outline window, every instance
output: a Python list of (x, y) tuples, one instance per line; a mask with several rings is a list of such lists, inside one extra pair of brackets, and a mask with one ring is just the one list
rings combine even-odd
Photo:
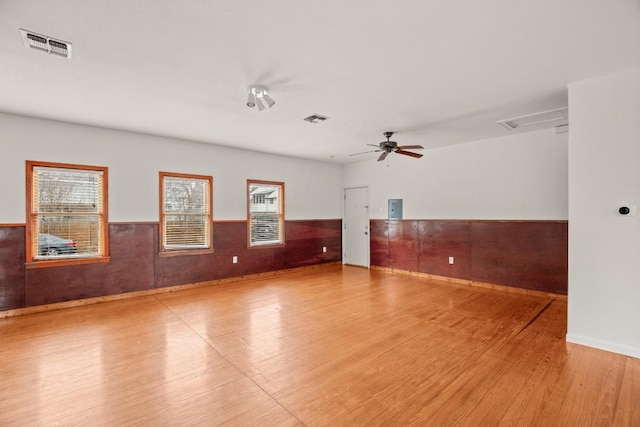
[(79, 262), (87, 262), (79, 260), (108, 260), (107, 211), (107, 185), (108, 169), (103, 167), (27, 161), (27, 217), (26, 227), (27, 243), (26, 247), (27, 263), (38, 263), (44, 265)]
[(192, 250), (207, 250), (211, 248), (212, 177), (204, 176), (160, 172), (160, 228), (161, 252)]
[(274, 245), (279, 245), (284, 244), (284, 183), (267, 181), (247, 180), (248, 204), (248, 234), (249, 246)]

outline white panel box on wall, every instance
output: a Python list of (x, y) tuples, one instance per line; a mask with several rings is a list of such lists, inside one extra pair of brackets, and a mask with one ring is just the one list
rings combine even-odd
[(401, 220), (403, 216), (403, 199), (388, 199), (388, 220)]

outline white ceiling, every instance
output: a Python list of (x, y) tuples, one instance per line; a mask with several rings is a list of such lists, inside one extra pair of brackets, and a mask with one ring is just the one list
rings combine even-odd
[[(421, 144), (428, 148), (510, 134), (496, 120), (567, 106), (567, 83), (640, 65), (640, 0), (404, 0), (400, 1), (210, 0), (1, 0), (0, 5), (0, 111), (172, 137), (338, 163), (374, 158), (378, 155), (349, 156), (383, 140), (383, 131), (397, 131), (393, 139), (400, 144)], [(24, 47), (18, 29), (22, 28), (73, 43), (73, 58), (69, 60)], [(246, 107), (246, 88), (254, 83), (267, 86), (277, 105), (262, 112)], [(302, 119), (315, 113), (330, 117), (325, 123), (311, 124)]]

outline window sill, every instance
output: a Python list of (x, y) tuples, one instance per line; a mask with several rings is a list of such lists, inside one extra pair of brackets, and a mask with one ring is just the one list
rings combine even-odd
[(25, 269), (31, 269), (68, 266), (88, 264), (103, 263), (110, 262), (110, 257), (101, 257), (99, 258), (68, 259), (55, 260), (37, 261), (33, 261), (25, 263)]
[(213, 248), (208, 249), (200, 249), (174, 250), (170, 250), (159, 252), (158, 256), (161, 257), (188, 256), (195, 255), (211, 254), (215, 253)]
[(267, 244), (253, 245), (249, 245), (248, 244), (247, 249), (251, 250), (260, 249), (282, 248), (286, 246), (286, 243), (275, 243), (273, 244)]

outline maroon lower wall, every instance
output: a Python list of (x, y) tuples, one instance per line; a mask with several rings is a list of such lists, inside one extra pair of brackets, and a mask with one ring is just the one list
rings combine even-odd
[(25, 271), (24, 267), (25, 259), (25, 226), (2, 226), (0, 229), (0, 310), (5, 310), (18, 307), (24, 307), (25, 302), (24, 297), (24, 281)]
[[(213, 228), (214, 252), (209, 254), (189, 255), (159, 256), (158, 223), (117, 223), (109, 225), (110, 262), (29, 269), (25, 269), (25, 231), (23, 225), (0, 226), (0, 311), (50, 303), (164, 287), (337, 261), (341, 260), (341, 219), (285, 221), (286, 245), (281, 247), (252, 249), (247, 248), (246, 221), (215, 222)], [(238, 264), (232, 264), (233, 255), (238, 257)], [(327, 248), (327, 252), (322, 252), (323, 245)]]
[[(475, 220), (403, 220), (399, 221), (371, 220), (371, 264), (379, 266), (443, 276), (562, 294), (567, 294), (568, 254), (568, 223), (564, 221), (497, 221)], [(447, 259), (454, 256), (454, 264), (450, 265)]]
[[(154, 223), (109, 224), (111, 262), (45, 268), (25, 269), (24, 225), (0, 226), (0, 311), (50, 303), (164, 287), (337, 261), (341, 260), (341, 219), (285, 221), (286, 245), (281, 247), (247, 249), (246, 221), (215, 222), (213, 229), (214, 253), (197, 255), (158, 256), (158, 225)], [(397, 220), (396, 220), (371, 220), (371, 265), (563, 294), (567, 294), (567, 275), (568, 229), (566, 221)], [(454, 265), (448, 264), (448, 256), (454, 256)], [(232, 256), (238, 256), (238, 264), (232, 264)], [(322, 246), (327, 246), (327, 253), (322, 252)]]

